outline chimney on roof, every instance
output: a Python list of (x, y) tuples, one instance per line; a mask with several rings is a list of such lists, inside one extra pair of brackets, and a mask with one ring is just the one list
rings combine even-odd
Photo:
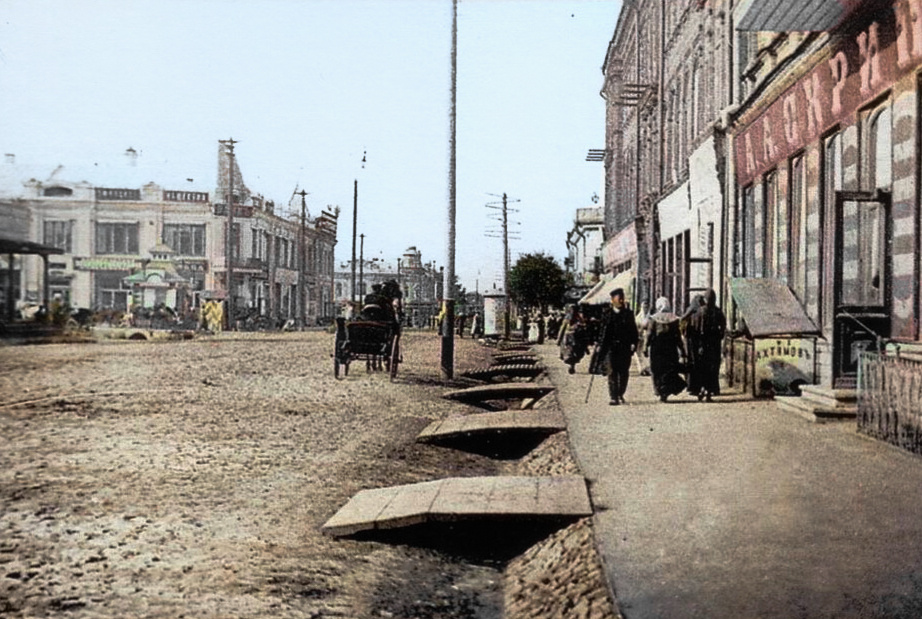
[(5, 163), (8, 164), (15, 164), (15, 154), (11, 153), (6, 153), (4, 156)]
[(138, 153), (133, 148), (129, 147), (125, 152), (125, 155), (129, 166), (134, 167), (136, 166), (138, 157)]

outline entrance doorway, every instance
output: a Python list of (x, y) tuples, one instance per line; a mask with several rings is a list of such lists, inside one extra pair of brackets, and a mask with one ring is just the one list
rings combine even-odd
[(889, 229), (890, 194), (879, 190), (875, 192), (836, 192), (835, 225), (835, 254), (833, 372), (834, 388), (853, 388), (856, 384), (859, 354), (863, 351), (876, 346), (890, 335), (890, 303), (891, 255)]

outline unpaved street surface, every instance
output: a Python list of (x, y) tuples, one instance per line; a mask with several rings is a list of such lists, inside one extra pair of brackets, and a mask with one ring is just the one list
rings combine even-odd
[[(318, 528), (358, 490), (456, 475), (489, 475), (501, 472), (497, 462), (454, 450), (414, 444), (413, 437), (430, 422), (457, 412), (460, 405), (443, 400), (439, 395), (462, 384), (442, 385), (438, 370), (439, 338), (427, 333), (405, 333), (405, 361), (396, 382), (353, 364), (345, 381), (333, 378), (330, 334), (316, 332), (297, 334), (233, 334), (176, 342), (136, 342), (0, 347), (0, 611), (3, 616), (142, 617), (496, 617), (502, 605), (502, 573), (497, 567), (470, 565), (427, 549), (327, 538)], [(457, 340), (456, 368), (485, 365), (491, 351), (468, 340)]]

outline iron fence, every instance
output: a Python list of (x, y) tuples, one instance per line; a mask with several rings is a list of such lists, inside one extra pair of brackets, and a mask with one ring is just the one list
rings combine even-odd
[(858, 377), (858, 401), (857, 424), (860, 432), (918, 454), (922, 454), (922, 357), (915, 355), (900, 355), (898, 349), (894, 352), (865, 352), (860, 355)]

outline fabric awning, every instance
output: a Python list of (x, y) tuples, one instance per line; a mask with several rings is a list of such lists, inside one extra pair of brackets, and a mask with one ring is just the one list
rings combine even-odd
[(580, 299), (579, 303), (593, 305), (606, 304), (610, 303), (610, 292), (618, 288), (623, 288), (625, 292), (625, 301), (628, 306), (631, 305), (633, 290), (634, 273), (632, 269), (620, 273), (610, 280), (604, 280), (595, 285), (589, 292)]
[(759, 337), (790, 335), (821, 335), (820, 331), (806, 313), (790, 288), (780, 280), (760, 278), (734, 278), (730, 280), (731, 293), (745, 323), (749, 335), (754, 338)]

